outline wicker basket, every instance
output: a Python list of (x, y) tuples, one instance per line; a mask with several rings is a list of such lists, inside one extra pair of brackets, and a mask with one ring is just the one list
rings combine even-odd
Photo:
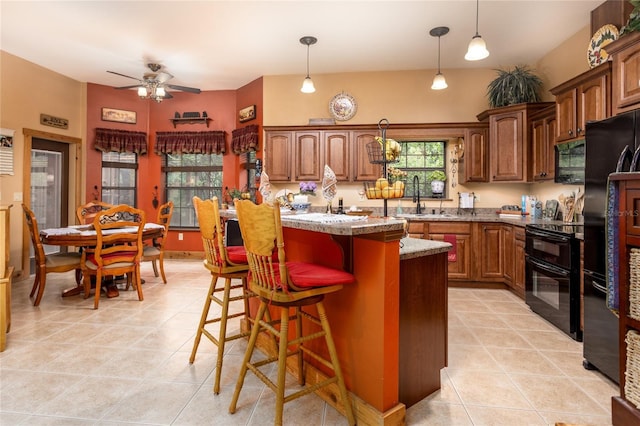
[(395, 163), (396, 163), (400, 160), (397, 158), (389, 159), (385, 157), (382, 148), (381, 144), (376, 141), (372, 141), (366, 145), (369, 162), (372, 164)]
[(626, 362), (625, 381), (624, 393), (626, 399), (640, 409), (640, 333), (634, 330), (629, 330), (626, 335), (625, 341), (627, 347), (626, 352), (627, 358)]
[(401, 184), (396, 184), (387, 181), (386, 187), (382, 178), (375, 182), (364, 182), (365, 194), (368, 199), (391, 199), (404, 197), (405, 183), (400, 180)]
[(630, 250), (629, 273), (629, 317), (640, 321), (640, 249), (632, 248)]

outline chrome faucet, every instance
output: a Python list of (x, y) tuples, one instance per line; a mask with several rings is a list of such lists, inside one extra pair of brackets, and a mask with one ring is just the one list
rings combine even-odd
[(422, 213), (421, 209), (420, 200), (420, 188), (419, 177), (418, 175), (414, 175), (413, 180), (413, 203), (417, 203), (416, 208), (416, 214), (420, 214)]

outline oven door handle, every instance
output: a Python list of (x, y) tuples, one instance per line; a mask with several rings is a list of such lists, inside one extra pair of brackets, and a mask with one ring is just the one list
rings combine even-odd
[(590, 278), (591, 283), (593, 287), (602, 293), (607, 293), (607, 287), (606, 280), (605, 278), (605, 283), (604, 285), (600, 284), (601, 280), (597, 278), (596, 277), (592, 272), (585, 270), (583, 273), (585, 276)]
[(531, 229), (527, 229), (527, 234), (533, 237), (535, 237), (543, 239), (548, 241), (564, 243), (569, 242), (572, 238), (559, 236), (547, 233), (541, 232)]
[(547, 271), (556, 275), (564, 277), (570, 276), (571, 272), (548, 263), (537, 260), (528, 254), (526, 257), (526, 261), (531, 263), (534, 266), (542, 270)]

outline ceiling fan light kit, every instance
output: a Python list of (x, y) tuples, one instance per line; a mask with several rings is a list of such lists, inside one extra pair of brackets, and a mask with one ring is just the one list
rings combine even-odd
[(309, 72), (309, 47), (317, 42), (317, 38), (312, 36), (305, 36), (300, 39), (300, 43), (307, 46), (307, 63), (306, 61), (307, 69), (307, 74), (303, 82), (301, 89), (300, 89), (302, 93), (314, 93), (316, 89), (313, 82), (310, 77)]
[(137, 80), (140, 84), (130, 86), (116, 87), (116, 89), (129, 89), (136, 88), (138, 96), (142, 99), (151, 99), (159, 103), (164, 99), (169, 99), (174, 97), (167, 91), (167, 88), (175, 90), (197, 94), (201, 93), (201, 89), (170, 84), (166, 83), (174, 76), (165, 72), (159, 72), (162, 68), (161, 64), (153, 63), (148, 63), (147, 66), (151, 71), (151, 73), (145, 73), (142, 79), (126, 75), (112, 71), (107, 72), (131, 79)]

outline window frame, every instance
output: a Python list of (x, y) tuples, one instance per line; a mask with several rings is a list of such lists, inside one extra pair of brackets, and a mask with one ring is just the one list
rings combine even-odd
[[(131, 191), (133, 199), (133, 206), (137, 206), (138, 184), (138, 173), (139, 169), (138, 154), (131, 152), (110, 152), (101, 152), (101, 194), (102, 201), (115, 205), (123, 203), (118, 195), (118, 200), (110, 199), (105, 200), (104, 197), (105, 192), (110, 191), (115, 192), (114, 196), (119, 194), (123, 191)], [(105, 184), (104, 173), (104, 169), (114, 169), (118, 171), (131, 169), (134, 170), (134, 187), (113, 186)], [(122, 154), (133, 155), (133, 162), (128, 162), (105, 160), (105, 155), (118, 155), (119, 158)]]
[[(402, 148), (399, 158), (399, 163), (388, 163), (386, 168), (393, 167), (407, 172), (407, 180), (405, 184), (405, 190), (403, 199), (411, 199), (414, 195), (413, 185), (415, 175), (419, 176), (420, 189), (419, 194), (421, 200), (445, 200), (449, 199), (448, 187), (446, 184), (442, 196), (434, 197), (431, 188), (426, 179), (426, 175), (431, 171), (438, 170), (444, 172), (448, 180), (450, 176), (447, 172), (447, 138), (433, 140), (415, 139), (396, 140)], [(428, 144), (440, 144), (442, 148), (441, 152), (442, 162), (442, 167), (407, 167), (399, 164), (407, 157), (408, 153), (407, 145), (411, 143)]]

